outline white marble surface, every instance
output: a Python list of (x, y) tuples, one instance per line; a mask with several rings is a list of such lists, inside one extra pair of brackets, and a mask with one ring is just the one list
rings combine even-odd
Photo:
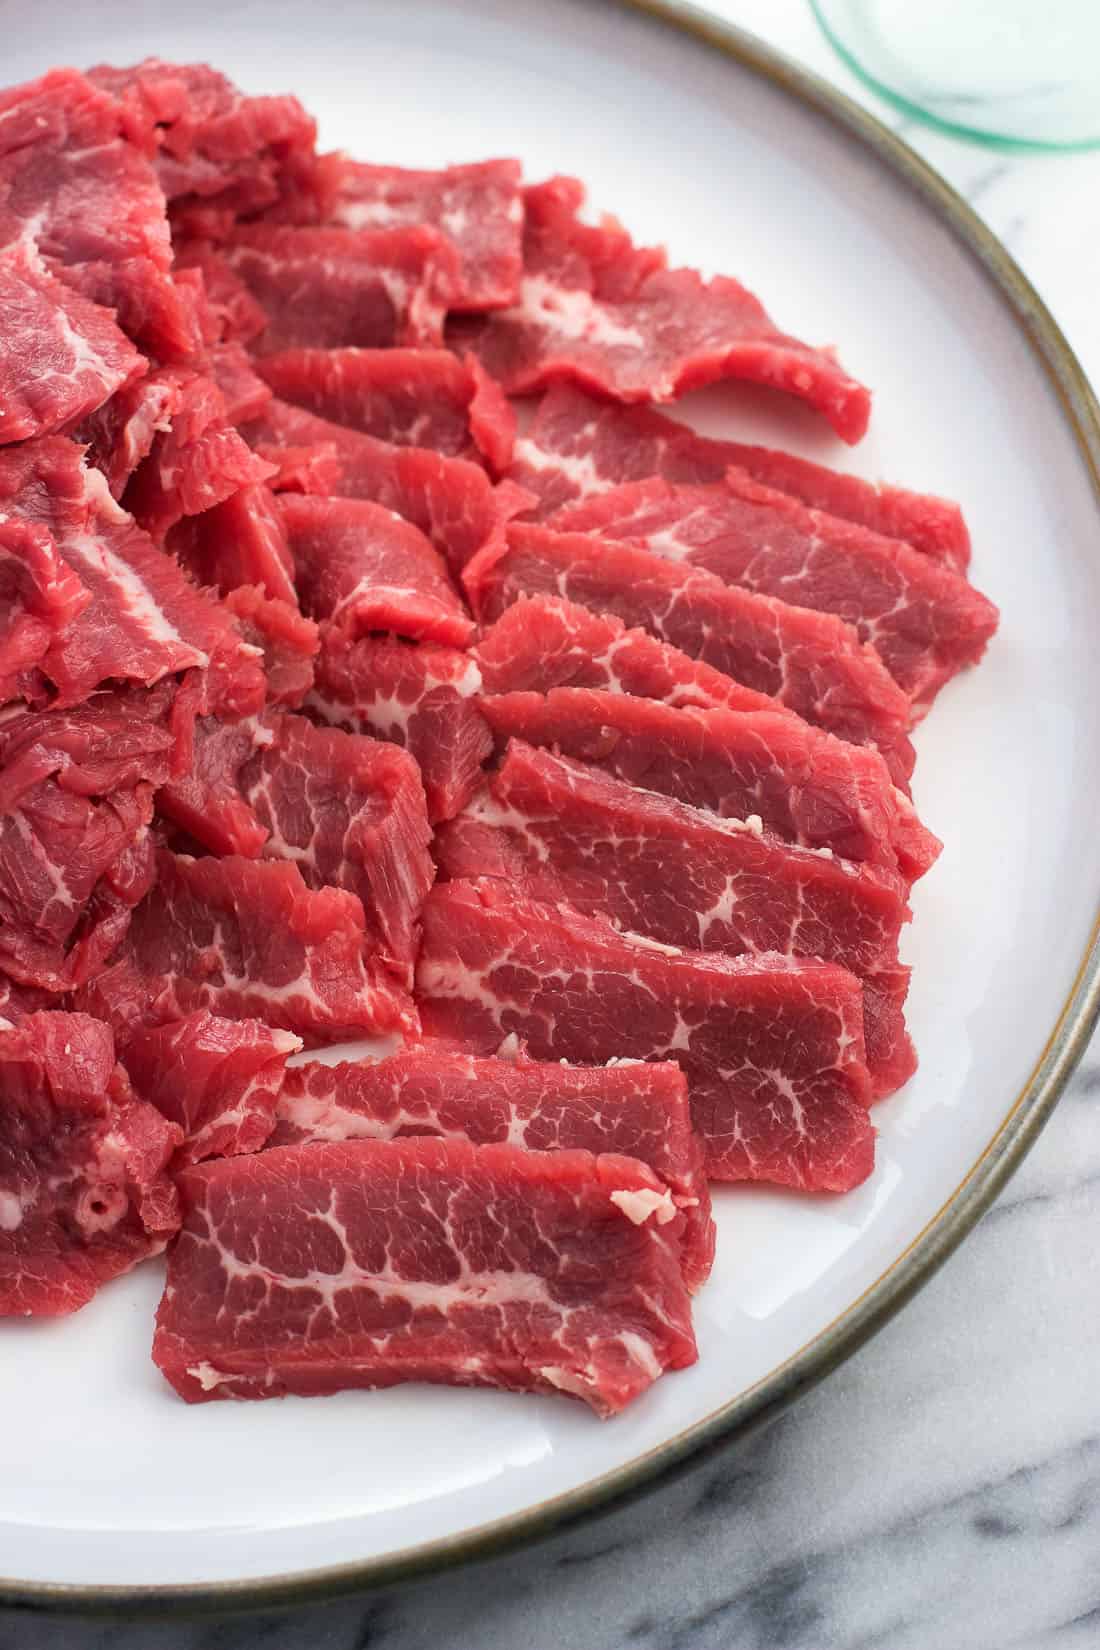
[[(1090, 1650), (1100, 1646), (1100, 1053), (1096, 1045), (1013, 1185), (942, 1274), (868, 1347), (762, 1436), (642, 1503), (532, 1550), (383, 1596), (297, 1613), (214, 1623), (99, 1625), (0, 1612), (0, 1650), (344, 1650), (767, 1650)], [(1100, 156), (1005, 156), (938, 135), (878, 110), (968, 197), (1038, 285), (1088, 368), (1100, 375)], [(728, 0), (713, 8), (770, 39), (871, 105), (873, 101), (831, 55), (801, 0)]]

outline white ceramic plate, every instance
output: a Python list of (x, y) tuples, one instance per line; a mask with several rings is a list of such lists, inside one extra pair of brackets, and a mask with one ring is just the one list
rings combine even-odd
[(838, 449), (809, 414), (749, 392), (710, 392), (691, 408), (700, 422), (962, 499), (973, 531), (975, 580), (1002, 606), (1003, 624), (986, 664), (946, 692), (918, 737), (917, 803), (947, 849), (915, 894), (910, 1019), (922, 1066), (908, 1089), (879, 1109), (879, 1166), (866, 1186), (836, 1201), (755, 1189), (718, 1193), (718, 1264), (697, 1305), (700, 1360), (609, 1424), (562, 1400), (416, 1388), (324, 1400), (186, 1408), (148, 1361), (160, 1272), (155, 1265), (111, 1287), (73, 1320), (0, 1331), (0, 1568), (9, 1596), (102, 1604), (128, 1588), (197, 1589), (193, 1603), (276, 1597), (367, 1582), (478, 1550), (594, 1505), (787, 1401), (887, 1316), (957, 1240), (1038, 1127), (1074, 1057), (1091, 1010), (1095, 968), (1079, 978), (1100, 900), (1100, 849), (1093, 800), (1100, 792), (1100, 585), (1096, 502), (1085, 453), (1096, 440), (1094, 412), (1069, 356), (1011, 268), (959, 205), (867, 119), (744, 49), (741, 61), (638, 11), (552, 0), (451, 3), (201, 0), (134, 7), (130, 0), (52, 1), (5, 30), (4, 80), (15, 81), (65, 61), (209, 58), (253, 91), (293, 89), (320, 118), (322, 141), (373, 159), (425, 165), (517, 152), (534, 178), (559, 170), (586, 177), (594, 204), (617, 212), (641, 240), (666, 240), (675, 260), (742, 276), (786, 327), (815, 342), (838, 340), (847, 365), (876, 388), (873, 433), (854, 454)]

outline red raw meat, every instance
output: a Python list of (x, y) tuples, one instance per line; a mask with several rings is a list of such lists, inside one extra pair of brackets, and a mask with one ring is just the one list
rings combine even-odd
[(122, 388), (71, 433), (88, 447), (87, 461), (103, 472), (113, 498), (120, 499), (132, 474), (151, 451), (157, 435), (170, 428), (172, 418), (180, 405), (184, 375), (174, 368), (154, 370)]
[(205, 240), (193, 240), (176, 236), (175, 245), (175, 273), (178, 284), (188, 281), (197, 282), (202, 297), (198, 305), (205, 344), (210, 345), (236, 343), (242, 346), (254, 340), (267, 324), (266, 313), (223, 255)]
[(358, 232), (340, 228), (307, 228), (254, 224), (239, 226), (221, 252), (266, 314), (266, 326), (252, 347), (264, 353), (300, 348), (376, 347), (440, 345), (445, 313), (457, 287), (460, 266), (454, 247), (426, 226)]
[(338, 492), (347, 497), (367, 499), (391, 509), (419, 528), (446, 558), (453, 569), (459, 569), (479, 551), (502, 541), (506, 521), (526, 507), (529, 495), (507, 483), (494, 488), (481, 466), (419, 448), (395, 446), (323, 419), (275, 399), (261, 417), (242, 430), (249, 444), (266, 452), (269, 447), (318, 447), (334, 449), (343, 467)]
[(166, 544), (200, 584), (216, 587), (225, 595), (241, 586), (258, 586), (270, 597), (297, 607), (293, 560), (276, 500), (266, 484), (241, 487), (211, 509), (183, 519), (170, 530)]
[(387, 507), (365, 500), (284, 494), (279, 496), (279, 508), (296, 571), (296, 583), (303, 606), (315, 619), (331, 621), (354, 636), (377, 629), (458, 646), (470, 640), (474, 625), (452, 583), (441, 555), (419, 529)]
[(43, 664), (55, 636), (75, 622), (92, 597), (59, 554), (51, 534), (40, 524), (10, 518), (0, 521), (0, 704), (19, 697), (35, 697), (38, 681), (36, 668)]
[(260, 444), (254, 449), (260, 457), (275, 467), (275, 474), (269, 478), (269, 485), (274, 492), (294, 492), (314, 496), (348, 495), (343, 483), (345, 467), (334, 445), (326, 442), (313, 445), (278, 447)]
[(83, 468), (80, 448), (62, 437), (49, 437), (0, 450), (0, 512), (47, 526), (60, 553), (91, 598), (75, 621), (56, 631), (40, 667), (56, 688), (58, 706), (77, 705), (105, 680), (118, 677), (151, 684), (169, 674), (196, 667), (209, 667), (212, 694), (242, 715), (263, 705), (263, 671), (252, 650), (245, 646), (233, 617), (216, 601), (190, 584), (173, 558), (163, 554), (110, 495), (103, 475)]
[(257, 1020), (228, 1020), (201, 1010), (177, 1022), (141, 1030), (126, 1044), (125, 1067), (136, 1092), (181, 1130), (183, 1139), (173, 1161), (173, 1169), (208, 1158), (233, 1156), (260, 1150), (271, 1136), (288, 1057), (302, 1048), (301, 1040), (287, 1031), (274, 1030)]
[(423, 1135), (466, 1138), (476, 1145), (508, 1144), (534, 1151), (577, 1150), (640, 1159), (671, 1191), (675, 1205), (685, 1214), (683, 1268), (690, 1288), (704, 1283), (713, 1262), (715, 1235), (700, 1146), (691, 1128), (686, 1081), (677, 1065), (628, 1062), (597, 1068), (534, 1061), (518, 1050), (512, 1058), (480, 1058), (426, 1045), (374, 1061), (305, 1064), (288, 1071), (279, 1098), (271, 1146), (368, 1138), (382, 1140)]
[(637, 626), (748, 687), (770, 696), (788, 709), (847, 741), (878, 746), (897, 782), (904, 783), (912, 771), (915, 756), (908, 738), (909, 703), (872, 648), (860, 642), (854, 630), (838, 619), (729, 586), (710, 574), (679, 567), (639, 547), (602, 542), (590, 535), (560, 533), (516, 523), (508, 531), (504, 549), (495, 543), (467, 567), (462, 579), (475, 613), (483, 620), (494, 619), (522, 594), (563, 596), (593, 610), (613, 614), (630, 626)]
[(34, 245), (52, 269), (87, 299), (116, 311), (119, 325), (147, 352), (165, 361), (188, 359), (199, 343), (193, 295), (175, 287), (170, 274), (172, 255), (163, 196), (148, 153), (126, 138), (123, 112), (117, 102), (74, 70), (62, 69), (0, 94), (0, 246)]
[(892, 784), (878, 753), (844, 743), (785, 713), (677, 709), (654, 701), (587, 689), (556, 688), (546, 695), (519, 693), (484, 697), (479, 705), (500, 743), (513, 736), (601, 766), (621, 779), (727, 818), (757, 819), (784, 841), (819, 849), (915, 880), (936, 860), (940, 844), (918, 821), (910, 803)]
[(481, 673), (483, 691), (489, 695), (528, 690), (544, 693), (558, 686), (588, 687), (653, 699), (678, 707), (781, 711), (779, 701), (743, 685), (638, 628), (629, 629), (610, 613), (596, 613), (560, 597), (537, 596), (516, 601), (484, 632), (472, 654)]
[(892, 1092), (911, 1076), (916, 1064), (902, 1013), (909, 972), (898, 964), (899, 934), (910, 913), (901, 879), (815, 851), (785, 844), (741, 821), (726, 820), (615, 779), (604, 772), (513, 740), (486, 793), (436, 835), (436, 855), (442, 875), (458, 879), (486, 875), (504, 879), (511, 890), (543, 903), (569, 903), (591, 915), (606, 916), (618, 927), (673, 946), (730, 955), (769, 952), (836, 962), (863, 980), (867, 1061), (876, 1097)]
[(260, 416), (272, 397), (271, 390), (256, 370), (246, 349), (238, 342), (218, 343), (204, 353), (203, 364), (208, 374), (216, 384), (225, 401), (225, 416), (231, 424), (236, 425)]
[(452, 242), (460, 256), (460, 275), (451, 301), (454, 308), (475, 310), (495, 308), (516, 302), (522, 267), (522, 234), (523, 212), (520, 163), (512, 159), (496, 159), (434, 171), (361, 164), (339, 154), (321, 157), (312, 199), (325, 220), (356, 230), (388, 228), (429, 224)]
[(245, 640), (262, 651), (266, 681), (268, 705), (294, 709), (299, 707), (313, 686), (320, 637), (317, 625), (284, 600), (267, 596), (256, 585), (244, 585), (230, 591), (225, 598), (225, 605), (237, 620)]
[(179, 1177), (184, 1227), (173, 1249), (154, 1341), (153, 1360), (187, 1401), (319, 1394), (417, 1381), (573, 1394), (604, 1416), (622, 1409), (666, 1369), (687, 1366), (697, 1357), (680, 1261), (681, 1222), (668, 1191), (644, 1165), (629, 1158), (576, 1152), (532, 1153), (510, 1146), (473, 1146), (463, 1140), (416, 1139), (294, 1146), (192, 1168)]
[(240, 770), (256, 749), (272, 742), (271, 729), (256, 716), (228, 722), (212, 716), (196, 721), (189, 767), (158, 792), (157, 811), (187, 833), (193, 841), (213, 854), (258, 857), (269, 834), (241, 793), (239, 780)]
[(344, 634), (325, 629), (313, 687), (304, 708), (319, 721), (355, 732), (367, 732), (407, 749), (419, 764), (431, 822), (453, 817), (465, 803), (481, 780), (482, 766), (492, 750), (492, 737), (475, 703), (483, 682), (472, 655), (454, 649), (409, 643), (392, 637), (368, 636), (352, 642)]
[(136, 911), (122, 947), (112, 965), (78, 993), (79, 1005), (111, 1023), (122, 1041), (142, 1026), (164, 1024), (202, 1008), (229, 1019), (256, 1018), (299, 1034), (308, 1046), (394, 1032), (416, 1033), (419, 1023), (410, 999), (365, 951), (366, 926), (360, 900), (340, 889), (309, 890), (296, 865), (236, 857), (195, 859), (162, 851), (157, 857), (157, 886)]
[(137, 142), (155, 151), (157, 176), (169, 201), (195, 195), (231, 211), (257, 210), (278, 197), (283, 169), (290, 160), (313, 149), (316, 125), (294, 96), (246, 96), (219, 72), (204, 64), (176, 64), (148, 58), (126, 69), (103, 65), (91, 70), (89, 78), (121, 101), (129, 135)]
[(417, 973), (418, 998), (426, 1034), (457, 1040), (472, 1052), (492, 1052), (512, 1033), (539, 1059), (602, 1063), (611, 1058), (676, 1059), (687, 1076), (693, 1116), (711, 1178), (764, 1180), (814, 1190), (846, 1190), (864, 1180), (874, 1165), (874, 1134), (868, 1112), (870, 1089), (864, 1055), (862, 988), (856, 978), (835, 964), (773, 956), (731, 958), (675, 948), (617, 930), (566, 905), (546, 905), (510, 896), (496, 881), (445, 883), (434, 890), (425, 907), (423, 947)]
[(29, 1015), (50, 1009), (55, 999), (53, 995), (37, 988), (21, 986), (0, 972), (0, 1030), (8, 1030), (25, 1020)]
[(659, 479), (628, 484), (567, 510), (553, 519), (559, 530), (590, 532), (639, 545), (670, 560), (713, 573), (729, 583), (801, 606), (832, 613), (854, 625), (863, 641), (873, 644), (891, 674), (912, 700), (915, 717), (926, 711), (942, 686), (960, 670), (980, 659), (997, 624), (997, 610), (961, 574), (901, 542), (805, 506), (786, 494), (759, 485), (744, 472), (730, 470), (723, 485), (677, 486)]
[(501, 390), (472, 355), (462, 360), (444, 349), (292, 349), (260, 360), (259, 370), (277, 396), (324, 418), (394, 444), (430, 448), (445, 455), (483, 460), (497, 474), (511, 463), (516, 424), (515, 412)]
[(41, 780), (55, 776), (66, 790), (81, 796), (109, 795), (141, 783), (162, 784), (185, 763), (188, 728), (180, 723), (175, 684), (166, 682), (150, 691), (133, 687), (97, 693), (81, 704), (64, 711), (54, 708), (39, 710), (13, 703), (0, 708), (0, 812), (15, 807)]
[(126, 488), (123, 502), (141, 526), (160, 542), (181, 518), (206, 512), (243, 487), (265, 481), (271, 470), (248, 446), (228, 421), (225, 398), (213, 379), (204, 374), (179, 369), (179, 402), (167, 421), (170, 426), (156, 435), (148, 456), (139, 465)]
[(780, 451), (708, 438), (651, 408), (607, 403), (567, 384), (554, 384), (543, 397), (527, 436), (518, 442), (511, 476), (539, 498), (543, 518), (563, 506), (627, 482), (660, 476), (673, 483), (721, 483), (730, 467), (737, 465), (759, 482), (797, 498), (807, 505), (908, 543), (964, 573), (970, 561), (970, 535), (957, 504), (887, 484), (871, 483)]
[(133, 1098), (115, 1056), (110, 1029), (80, 1013), (33, 1013), (0, 1036), (0, 1316), (60, 1316), (86, 1306), (102, 1285), (162, 1250), (179, 1224), (178, 1199), (164, 1167), (181, 1134), (151, 1106)]
[(98, 409), (119, 389), (145, 370), (145, 361), (120, 330), (111, 311), (93, 303), (50, 273), (34, 249), (22, 243), (0, 250), (0, 309), (4, 322), (4, 348), (0, 360), (0, 444), (52, 433)]
[(735, 280), (719, 276), (707, 283), (692, 269), (668, 270), (664, 250), (635, 247), (622, 227), (608, 217), (596, 228), (577, 218), (586, 191), (576, 179), (559, 177), (525, 190), (524, 268), (517, 305), (484, 318), (453, 323), (453, 341), (474, 348), (489, 372), (511, 394), (528, 394), (562, 377), (624, 402), (672, 400), (690, 389), (727, 377), (754, 381), (797, 396), (821, 412), (844, 441), (857, 442), (865, 432), (870, 414), (870, 392), (846, 373), (830, 350), (816, 349), (778, 331), (758, 300)]
[(436, 874), (429, 851), (431, 834), (419, 772), (412, 758), (392, 744), (331, 728), (321, 728), (293, 714), (269, 718), (272, 740), (257, 747), (239, 774), (240, 793), (267, 832), (264, 857), (292, 861), (312, 888), (346, 888), (361, 900), (372, 950), (410, 988), (422, 905)]

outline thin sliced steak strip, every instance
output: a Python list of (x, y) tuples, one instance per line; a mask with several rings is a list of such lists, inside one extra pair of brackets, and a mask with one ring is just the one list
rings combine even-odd
[(764, 827), (785, 841), (835, 854), (915, 881), (934, 863), (940, 844), (918, 821), (910, 803), (892, 784), (884, 764), (874, 751), (846, 744), (783, 713), (678, 709), (653, 701), (586, 689), (558, 688), (545, 695), (517, 693), (482, 698), (480, 708), (501, 744), (514, 737), (596, 764), (620, 778), (727, 818), (760, 818)]
[(778, 450), (706, 437), (650, 407), (616, 405), (595, 399), (571, 384), (554, 384), (542, 398), (530, 429), (517, 443), (511, 477), (540, 499), (540, 517), (624, 483), (658, 476), (677, 484), (721, 483), (731, 466), (740, 467), (758, 482), (792, 496), (808, 506), (848, 520), (888, 537), (900, 540), (965, 574), (970, 558), (970, 536), (958, 504), (884, 483), (875, 484)]
[(419, 765), (430, 819), (433, 823), (455, 815), (475, 791), (492, 748), (492, 736), (476, 704), (483, 682), (473, 655), (450, 648), (407, 642), (394, 637), (368, 636), (352, 641), (344, 633), (324, 627), (313, 689), (302, 708), (318, 721), (353, 732), (368, 733), (406, 749)]
[(490, 546), (467, 567), (462, 579), (475, 613), (483, 622), (496, 618), (521, 595), (559, 595), (597, 612), (613, 614), (628, 626), (639, 627), (751, 689), (767, 694), (808, 721), (852, 743), (877, 746), (898, 782), (906, 782), (915, 757), (908, 736), (910, 703), (877, 656), (844, 621), (724, 584), (716, 576), (681, 567), (634, 545), (607, 543), (587, 534), (560, 534), (541, 527), (515, 524), (507, 530), (506, 543)]
[(463, 1140), (416, 1139), (291, 1146), (194, 1168), (179, 1176), (184, 1226), (172, 1253), (153, 1346), (154, 1362), (187, 1401), (319, 1394), (417, 1381), (575, 1394), (604, 1416), (622, 1409), (664, 1370), (691, 1364), (696, 1354), (679, 1254), (682, 1223), (668, 1191), (645, 1166), (631, 1159), (578, 1152), (535, 1153), (508, 1146), (473, 1146)]
[(713, 1260), (715, 1235), (700, 1146), (692, 1130), (685, 1078), (675, 1063), (620, 1062), (599, 1068), (532, 1060), (520, 1050), (507, 1057), (477, 1057), (428, 1045), (400, 1051), (382, 1060), (300, 1065), (288, 1071), (279, 1096), (272, 1146), (315, 1141), (403, 1138), (422, 1134), (465, 1138), (478, 1145), (511, 1144), (533, 1151), (578, 1150), (632, 1157), (645, 1163), (670, 1189), (684, 1219), (683, 1261), (685, 1276), (693, 1290), (706, 1280)]
[(902, 1014), (909, 972), (898, 963), (899, 932), (910, 916), (901, 880), (839, 858), (783, 843), (740, 820), (724, 820), (650, 791), (640, 790), (597, 769), (514, 740), (484, 793), (436, 835), (436, 859), (443, 877), (496, 876), (512, 891), (545, 903), (565, 903), (668, 945), (729, 955), (767, 952), (837, 962), (863, 980), (867, 1061), (876, 1098), (893, 1091), (911, 1076), (916, 1063)]
[(873, 644), (891, 674), (913, 702), (914, 719), (926, 711), (942, 686), (958, 672), (981, 657), (997, 623), (997, 609), (961, 575), (907, 545), (802, 504), (783, 493), (759, 485), (744, 472), (730, 470), (723, 485), (675, 486), (659, 479), (628, 484), (561, 513), (553, 522), (560, 530), (589, 532), (639, 545), (677, 563), (711, 572), (730, 584), (836, 616), (854, 625), (863, 641)]
[(843, 369), (832, 352), (814, 348), (778, 331), (758, 299), (736, 281), (720, 275), (706, 283), (694, 269), (668, 269), (663, 250), (637, 247), (613, 219), (592, 227), (578, 218), (586, 191), (577, 179), (558, 177), (525, 190), (524, 270), (517, 305), (480, 319), (457, 318), (448, 330), (451, 342), (473, 348), (487, 369), (511, 394), (529, 394), (563, 378), (619, 401), (671, 401), (688, 390), (726, 377), (747, 380), (794, 394), (821, 413), (844, 440), (855, 443), (865, 434), (870, 412), (870, 392)]
[(512, 1033), (539, 1059), (601, 1064), (611, 1058), (676, 1059), (688, 1078), (694, 1126), (702, 1139), (708, 1174), (715, 1179), (756, 1179), (815, 1190), (844, 1190), (862, 1182), (873, 1166), (874, 1134), (868, 1115), (870, 1088), (864, 1056), (862, 990), (857, 978), (834, 964), (773, 956), (730, 958), (672, 948), (613, 928), (570, 907), (513, 898), (496, 881), (438, 885), (425, 906), (424, 943), (416, 977), (424, 1031), (476, 1052), (492, 1052)]
[(362, 1036), (415, 1032), (419, 1022), (411, 1001), (370, 953), (362, 904), (352, 893), (332, 888), (310, 891), (296, 865), (234, 857), (197, 859), (164, 851), (157, 856), (157, 886), (136, 910), (124, 942), (110, 966), (77, 994), (78, 1006), (112, 1023), (122, 1044), (141, 1026), (165, 1024), (202, 1008), (229, 1019), (255, 1018), (298, 1034), (309, 1047)]

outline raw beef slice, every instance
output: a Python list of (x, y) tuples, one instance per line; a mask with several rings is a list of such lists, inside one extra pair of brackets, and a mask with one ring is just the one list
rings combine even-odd
[(55, 636), (62, 633), (91, 601), (91, 594), (60, 555), (52, 536), (43, 525), (11, 517), (0, 521), (0, 702), (38, 697), (38, 669), (45, 661)]
[(700, 1147), (692, 1129), (685, 1078), (675, 1063), (624, 1062), (595, 1068), (532, 1060), (519, 1050), (505, 1057), (477, 1057), (426, 1045), (378, 1060), (300, 1065), (288, 1071), (279, 1098), (272, 1147), (309, 1141), (403, 1138), (420, 1135), (466, 1138), (477, 1145), (510, 1144), (532, 1151), (575, 1150), (622, 1155), (643, 1161), (669, 1188), (684, 1217), (684, 1272), (692, 1289), (705, 1281), (713, 1261), (715, 1234)]
[(369, 953), (363, 909), (357, 897), (338, 889), (309, 890), (296, 865), (234, 857), (197, 859), (164, 851), (158, 854), (156, 889), (136, 910), (124, 943), (109, 967), (79, 993), (80, 1006), (113, 1024), (122, 1043), (142, 1025), (162, 1025), (203, 1008), (228, 1019), (256, 1018), (298, 1034), (309, 1047), (356, 1037), (416, 1031), (419, 1023), (412, 1003)]
[(294, 709), (299, 707), (312, 687), (314, 679), (314, 664), (320, 645), (319, 629), (315, 623), (298, 612), (296, 605), (267, 595), (256, 585), (243, 585), (232, 590), (225, 596), (225, 605), (237, 620), (245, 641), (261, 650), (266, 681), (268, 705)]
[(460, 256), (460, 272), (452, 298), (453, 308), (474, 310), (495, 308), (515, 302), (522, 268), (523, 205), (518, 161), (501, 158), (434, 171), (368, 165), (334, 154), (321, 159), (323, 211), (328, 221), (358, 230), (429, 224), (449, 239)]
[(316, 720), (354, 732), (369, 733), (407, 749), (419, 765), (430, 819), (433, 823), (456, 815), (475, 790), (492, 747), (492, 736), (476, 705), (482, 686), (481, 674), (472, 655), (452, 648), (407, 642), (393, 637), (367, 636), (351, 642), (344, 633), (324, 627), (314, 686), (303, 708)]
[(152, 1106), (134, 1098), (116, 1061), (110, 1028), (80, 1013), (30, 1013), (14, 1028), (0, 1030), (0, 1316), (58, 1316), (75, 1311), (91, 1300), (100, 1286), (163, 1249), (179, 1223), (178, 1200), (164, 1169), (181, 1133)]
[(701, 1138), (711, 1178), (764, 1180), (814, 1190), (845, 1190), (863, 1181), (874, 1166), (874, 1134), (868, 1115), (870, 1088), (864, 1056), (862, 991), (858, 980), (836, 964), (768, 956), (731, 958), (671, 947), (617, 930), (566, 905), (545, 905), (510, 895), (499, 883), (488, 881), (447, 883), (434, 889), (425, 908), (424, 943), (416, 978), (424, 1030), (475, 1052), (492, 1052), (512, 1033), (539, 1059), (601, 1063), (613, 1058), (676, 1059), (688, 1079), (694, 1125)]
[(754, 825), (725, 819), (625, 783), (591, 767), (514, 740), (485, 793), (436, 835), (436, 858), (442, 875), (452, 878), (494, 876), (525, 897), (546, 903), (566, 903), (667, 945), (731, 955), (766, 952), (836, 961), (863, 980), (867, 1061), (876, 1097), (892, 1091), (912, 1075), (915, 1060), (902, 1015), (909, 971), (898, 964), (899, 931), (910, 915), (901, 879), (822, 853), (779, 842)]
[(444, 317), (457, 285), (459, 265), (453, 246), (426, 227), (356, 232), (339, 228), (301, 228), (260, 224), (240, 226), (221, 252), (266, 314), (266, 327), (252, 346), (260, 354), (299, 348), (434, 346), (441, 344)]
[(435, 876), (429, 849), (432, 834), (416, 761), (394, 745), (337, 729), (317, 727), (300, 715), (270, 717), (271, 741), (258, 745), (239, 773), (239, 790), (266, 831), (265, 858), (292, 860), (312, 888), (347, 889), (361, 900), (372, 948), (403, 983), (411, 985), (421, 907)]
[(459, 646), (470, 640), (474, 625), (451, 581), (442, 557), (420, 530), (387, 507), (361, 499), (312, 497), (283, 493), (278, 506), (296, 571), (296, 584), (303, 607), (313, 618), (337, 624), (353, 636), (377, 630)]
[(832, 613), (854, 625), (863, 641), (873, 644), (892, 676), (910, 697), (918, 717), (952, 676), (980, 658), (997, 624), (997, 610), (963, 576), (903, 543), (804, 505), (782, 493), (759, 485), (743, 472), (729, 470), (724, 485), (677, 486), (658, 479), (623, 486), (562, 512), (553, 523), (563, 531), (590, 532), (639, 545), (678, 563), (708, 571), (733, 584), (807, 608)]
[(167, 548), (176, 555), (198, 583), (219, 589), (225, 595), (241, 586), (259, 586), (268, 596), (297, 607), (293, 562), (277, 501), (266, 484), (243, 485), (214, 507), (182, 519), (168, 533)]
[(845, 372), (831, 351), (816, 349), (778, 331), (759, 301), (735, 280), (720, 276), (706, 283), (693, 269), (668, 270), (664, 251), (636, 247), (614, 219), (590, 226), (577, 217), (586, 193), (577, 179), (558, 177), (525, 191), (524, 268), (517, 305), (482, 318), (453, 322), (452, 341), (472, 347), (492, 376), (511, 394), (529, 394), (562, 377), (623, 402), (672, 400), (690, 389), (727, 377), (754, 381), (798, 396), (824, 415), (841, 438), (854, 443), (865, 433), (870, 413), (870, 392)]
[(554, 384), (542, 398), (528, 434), (517, 443), (512, 477), (540, 499), (540, 515), (545, 517), (564, 506), (624, 483), (659, 476), (675, 484), (721, 483), (731, 466), (740, 467), (757, 481), (800, 500), (807, 505), (907, 543), (963, 573), (970, 560), (970, 536), (959, 507), (950, 501), (883, 483), (875, 484), (780, 451), (706, 437), (649, 407), (614, 405), (592, 397), (570, 384)]
[(756, 818), (779, 838), (805, 847), (819, 849), (915, 880), (933, 864), (941, 845), (918, 821), (910, 803), (892, 785), (885, 766), (875, 752), (841, 742), (784, 713), (678, 709), (657, 702), (586, 689), (558, 688), (545, 695), (517, 693), (482, 698), (480, 707), (500, 743), (516, 737), (598, 765), (619, 778), (728, 818)]
[(0, 444), (53, 433), (99, 409), (114, 393), (145, 370), (145, 361), (118, 327), (111, 312), (81, 296), (50, 273), (40, 257), (22, 243), (0, 251), (0, 309), (4, 322), (4, 346), (0, 361)]
[(514, 1147), (422, 1138), (288, 1147), (189, 1169), (179, 1179), (185, 1221), (171, 1258), (152, 1351), (156, 1364), (187, 1401), (324, 1394), (417, 1381), (575, 1395), (605, 1416), (622, 1409), (666, 1369), (689, 1365), (697, 1356), (679, 1257), (681, 1222), (669, 1192), (643, 1165), (630, 1159), (577, 1152), (531, 1153)]
[(507, 469), (511, 461), (516, 425), (515, 412), (505, 395), (472, 355), (462, 361), (445, 349), (293, 349), (261, 359), (258, 366), (270, 388), (282, 399), (336, 423), (397, 445), (428, 448), (446, 455), (484, 461), (495, 474)]
[(174, 1169), (210, 1157), (226, 1157), (259, 1150), (271, 1136), (288, 1057), (302, 1048), (301, 1039), (286, 1031), (271, 1029), (258, 1020), (228, 1020), (201, 1010), (171, 1024), (142, 1030), (126, 1044), (125, 1067), (136, 1092), (182, 1131), (182, 1143), (174, 1159)]
[(275, 448), (319, 448), (336, 454), (342, 468), (337, 490), (342, 496), (370, 500), (396, 512), (421, 530), (457, 571), (477, 553), (502, 541), (505, 523), (528, 506), (530, 496), (510, 483), (494, 488), (482, 467), (421, 448), (398, 446), (336, 424), (275, 399), (261, 418), (246, 425), (243, 433), (252, 446), (273, 457)]
[(876, 655), (844, 621), (726, 585), (715, 576), (678, 566), (636, 546), (603, 542), (591, 535), (559, 533), (517, 523), (508, 529), (505, 543), (492, 545), (469, 564), (462, 579), (475, 612), (483, 621), (496, 618), (521, 595), (558, 595), (598, 612), (611, 613), (628, 626), (644, 628), (654, 636), (749, 688), (768, 695), (810, 722), (852, 743), (876, 745), (900, 784), (913, 772), (914, 752), (908, 738), (909, 702)]

